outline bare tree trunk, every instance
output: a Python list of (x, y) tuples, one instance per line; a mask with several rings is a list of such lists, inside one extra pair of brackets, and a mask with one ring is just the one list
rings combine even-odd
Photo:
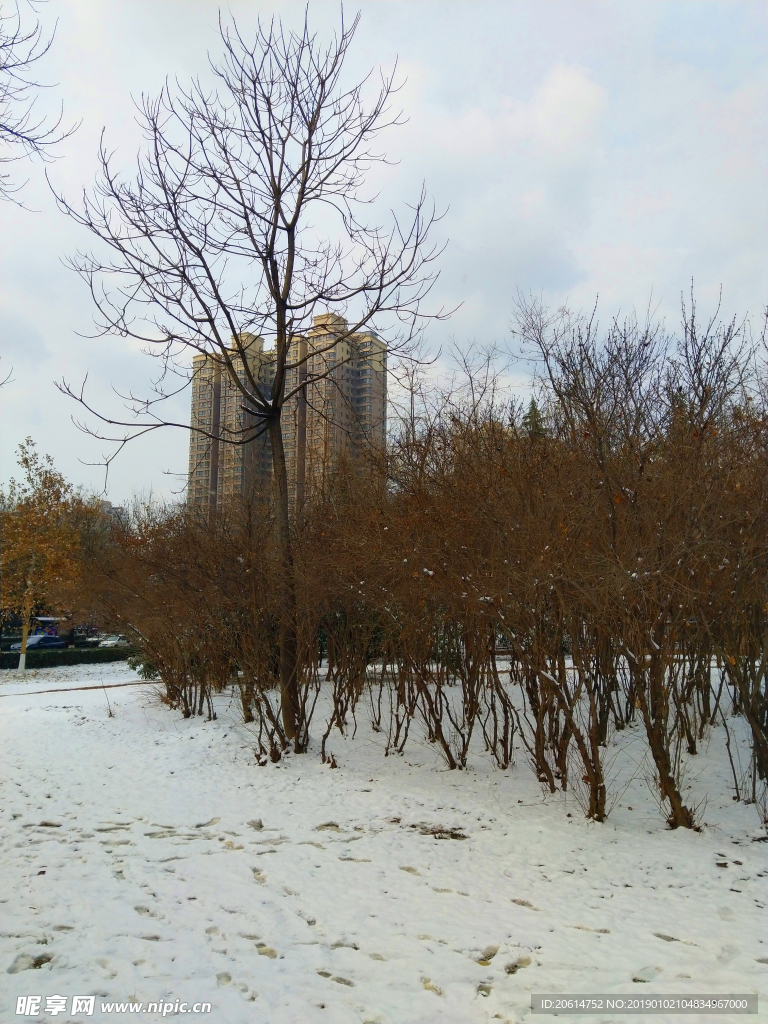
[(667, 820), (671, 828), (684, 827), (692, 829), (696, 827), (693, 813), (685, 804), (677, 783), (669, 747), (669, 738), (667, 730), (667, 698), (664, 679), (665, 667), (659, 652), (655, 649), (651, 655), (651, 665), (646, 669), (640, 669), (640, 673), (647, 672), (647, 690), (641, 678), (635, 690), (645, 727), (651, 753), (657, 770), (661, 797), (669, 803), (670, 813)]
[(275, 518), (280, 557), (280, 599), (279, 656), (282, 718), (286, 737), (297, 744), (299, 732), (299, 709), (297, 649), (297, 607), (293, 552), (290, 528), (287, 471), (279, 413), (269, 420), (269, 433), (272, 453), (275, 506)]
[(29, 618), (30, 610), (29, 606), (25, 604), (22, 631), (21, 647), (18, 668), (17, 670), (20, 674), (25, 672), (27, 645), (29, 629)]
[(24, 599), (23, 612), (22, 635), (19, 663), (17, 672), (21, 673), (25, 672), (26, 658), (32, 603), (31, 579), (28, 584)]

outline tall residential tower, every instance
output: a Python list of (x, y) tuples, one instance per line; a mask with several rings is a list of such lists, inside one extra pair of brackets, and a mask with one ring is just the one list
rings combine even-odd
[[(214, 509), (220, 501), (235, 495), (256, 495), (268, 488), (271, 470), (268, 438), (264, 434), (253, 440), (243, 442), (250, 434), (245, 428), (258, 422), (244, 410), (244, 397), (218, 359), (201, 354), (193, 358), (188, 497), (189, 504), (201, 508)], [(263, 350), (263, 339), (252, 334), (241, 334), (240, 338), (251, 373), (269, 396), (274, 368), (270, 353)], [(229, 354), (241, 381), (246, 379), (244, 361), (234, 347)], [(209, 436), (199, 433), (195, 428), (205, 431)]]
[[(330, 471), (343, 454), (354, 462), (372, 449), (385, 449), (387, 344), (370, 331), (349, 335), (347, 320), (332, 313), (314, 317), (313, 328), (304, 336), (294, 338), (290, 346), (284, 393), (291, 395), (282, 411), (282, 429), (289, 488), (289, 501), (293, 507), (327, 486)], [(190, 437), (189, 500), (193, 506), (215, 508), (217, 501), (231, 495), (267, 496), (271, 478), (271, 459), (267, 434), (242, 446), (225, 443), (245, 428), (242, 396), (214, 360), (200, 355), (193, 361), (192, 424), (222, 438), (212, 441), (192, 432)], [(274, 352), (263, 350), (263, 340), (251, 335), (240, 335), (248, 339), (247, 358), (254, 374), (269, 389), (274, 378)]]

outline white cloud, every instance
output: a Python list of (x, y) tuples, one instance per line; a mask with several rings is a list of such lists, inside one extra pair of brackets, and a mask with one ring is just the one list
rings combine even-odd
[(571, 156), (593, 141), (597, 133), (600, 121), (607, 105), (607, 97), (605, 89), (592, 80), (588, 72), (580, 67), (556, 66), (539, 88), (529, 109), (522, 112), (522, 120), (530, 120), (533, 139), (555, 153)]

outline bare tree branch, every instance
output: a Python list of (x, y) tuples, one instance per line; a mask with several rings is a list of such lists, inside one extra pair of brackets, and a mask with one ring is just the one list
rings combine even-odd
[[(63, 107), (53, 121), (36, 113), (37, 90), (46, 87), (33, 75), (33, 68), (49, 51), (53, 43), (56, 28), (46, 39), (39, 19), (31, 25), (24, 25), (18, 1), (12, 13), (0, 6), (0, 164), (8, 164), (34, 155), (47, 163), (53, 159), (53, 147), (73, 133), (78, 125), (62, 129)], [(14, 185), (9, 173), (0, 173), (0, 198), (17, 202), (14, 196), (24, 185)], [(44, 0), (27, 0), (26, 6), (36, 14), (36, 6)]]

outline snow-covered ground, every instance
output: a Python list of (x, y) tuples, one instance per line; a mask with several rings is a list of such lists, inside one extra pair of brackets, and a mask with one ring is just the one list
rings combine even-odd
[[(14, 672), (0, 672), (3, 781), (1, 828), (3, 855), (0, 913), (3, 1022), (33, 1018), (16, 1015), (17, 997), (63, 995), (96, 995), (94, 1015), (39, 1013), (37, 1020), (68, 1021), (162, 1020), (158, 1013), (101, 1013), (101, 1001), (210, 1001), (211, 1013), (178, 1016), (218, 1024), (418, 1024), (524, 1020), (530, 1014), (530, 992), (657, 993), (758, 993), (768, 998), (768, 926), (766, 882), (767, 850), (754, 808), (733, 801), (721, 735), (690, 766), (692, 802), (708, 792), (702, 832), (668, 831), (632, 754), (642, 746), (632, 734), (622, 734), (617, 769), (628, 782), (606, 824), (588, 823), (575, 802), (543, 794), (522, 756), (510, 772), (495, 771), (479, 751), (469, 772), (448, 772), (432, 747), (413, 738), (404, 757), (383, 758), (380, 740), (362, 718), (355, 739), (331, 738), (338, 770), (323, 765), (315, 752), (262, 768), (255, 763), (252, 737), (227, 697), (219, 700), (217, 721), (185, 720), (151, 700), (151, 685), (79, 691), (73, 687), (135, 680), (123, 664), (32, 671), (20, 682)], [(737, 1020), (728, 1016), (655, 1017), (653, 1021)], [(626, 1016), (570, 1017), (559, 1020), (641, 1020)]]

